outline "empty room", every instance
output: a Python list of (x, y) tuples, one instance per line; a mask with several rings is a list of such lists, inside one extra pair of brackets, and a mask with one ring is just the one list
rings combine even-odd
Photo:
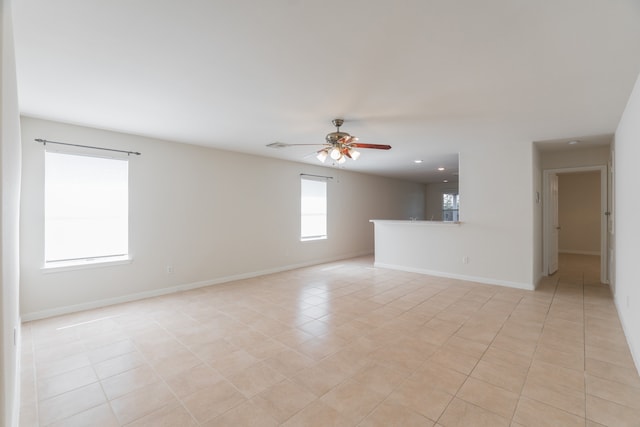
[(640, 5), (636, 0), (486, 1), (380, 0), (312, 1), (86, 1), (2, 0), (0, 138), (1, 174), (0, 427), (121, 426), (640, 426), (640, 286), (638, 275), (640, 192)]

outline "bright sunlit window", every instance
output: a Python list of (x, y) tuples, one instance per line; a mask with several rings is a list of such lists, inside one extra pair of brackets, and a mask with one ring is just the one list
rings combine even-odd
[(459, 193), (443, 193), (443, 207), (442, 211), (443, 221), (452, 221), (456, 222), (459, 221)]
[(124, 159), (107, 158), (65, 153), (45, 151), (45, 267), (54, 267), (95, 262), (117, 261), (128, 257), (128, 161)]
[(302, 177), (301, 180), (301, 240), (327, 239), (327, 184), (326, 180), (315, 180)]

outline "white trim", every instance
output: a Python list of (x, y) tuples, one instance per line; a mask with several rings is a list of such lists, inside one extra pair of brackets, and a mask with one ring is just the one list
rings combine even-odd
[(109, 257), (92, 259), (90, 258), (78, 260), (46, 263), (41, 269), (42, 272), (46, 274), (67, 271), (104, 267), (127, 264), (133, 263), (133, 259), (128, 255), (122, 255), (124, 256)]
[(534, 286), (530, 284), (493, 279), (484, 277), (462, 275), (418, 268), (409, 267), (383, 263), (375, 262), (374, 266), (378, 268), (384, 268), (422, 274), (455, 279), (493, 285), (495, 285), (532, 291), (534, 290)]
[(602, 254), (598, 251), (585, 251), (567, 250), (559, 250), (558, 253), (568, 254), (585, 255), (599, 256)]
[(555, 174), (553, 171), (547, 171), (543, 170), (543, 184), (542, 188), (543, 210), (543, 262), (543, 275), (548, 277), (550, 268), (549, 255), (550, 257), (550, 244), (552, 228), (551, 220), (552, 214), (550, 207), (551, 202), (551, 192), (549, 188), (551, 176)]
[(305, 237), (301, 237), (300, 240), (301, 242), (312, 241), (322, 240), (326, 240), (328, 239), (327, 235), (323, 235), (325, 236), (317, 236)]
[(220, 284), (286, 271), (293, 270), (305, 267), (343, 260), (363, 256), (372, 255), (371, 251), (343, 255), (342, 256), (294, 264), (257, 271), (228, 276), (168, 287), (149, 291), (109, 298), (34, 312), (22, 314), (22, 319), (24, 322), (36, 320), (92, 309), (164, 295), (189, 290)]

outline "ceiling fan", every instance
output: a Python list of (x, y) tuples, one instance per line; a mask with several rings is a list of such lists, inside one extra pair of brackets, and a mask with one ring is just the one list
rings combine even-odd
[(325, 138), (325, 143), (321, 144), (289, 144), (280, 142), (276, 142), (266, 145), (272, 148), (281, 148), (295, 146), (324, 145), (317, 153), (317, 159), (324, 163), (328, 157), (339, 164), (344, 163), (347, 157), (356, 160), (360, 155), (356, 148), (378, 149), (385, 150), (391, 149), (391, 145), (358, 143), (358, 138), (345, 132), (341, 132), (340, 127), (344, 124), (344, 119), (334, 119), (332, 122), (337, 131), (328, 133)]

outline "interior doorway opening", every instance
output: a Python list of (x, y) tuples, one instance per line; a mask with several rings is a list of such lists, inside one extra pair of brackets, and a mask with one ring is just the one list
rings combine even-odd
[(543, 208), (543, 271), (545, 275), (555, 274), (559, 267), (559, 254), (571, 255), (598, 256), (600, 268), (600, 282), (609, 284), (607, 229), (609, 213), (607, 191), (607, 167), (601, 166), (553, 169), (543, 170), (543, 193), (544, 199)]

